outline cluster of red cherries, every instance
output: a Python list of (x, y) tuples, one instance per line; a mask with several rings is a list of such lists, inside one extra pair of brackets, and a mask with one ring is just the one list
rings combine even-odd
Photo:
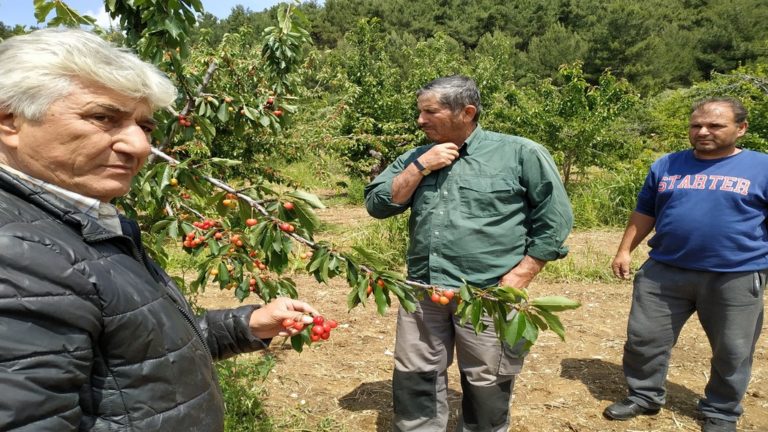
[(329, 339), (331, 331), (337, 327), (338, 323), (334, 320), (330, 319), (326, 320), (322, 315), (313, 316), (313, 322), (309, 324), (289, 318), (282, 321), (282, 326), (287, 329), (293, 328), (298, 331), (303, 331), (306, 327), (309, 331), (309, 337), (312, 342), (316, 342)]
[(192, 125), (192, 121), (186, 116), (182, 114), (179, 114), (178, 117), (179, 124), (180, 124), (183, 126), (188, 127)]

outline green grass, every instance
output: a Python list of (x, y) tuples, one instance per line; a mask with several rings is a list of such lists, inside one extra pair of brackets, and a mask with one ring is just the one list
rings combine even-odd
[(266, 412), (261, 401), (267, 395), (262, 384), (275, 364), (274, 356), (266, 355), (255, 359), (229, 360), (218, 362), (216, 366), (225, 402), (225, 432), (267, 432), (278, 431)]
[(587, 244), (585, 248), (576, 251), (576, 254), (572, 250), (565, 258), (547, 263), (544, 269), (537, 279), (542, 281), (558, 283), (565, 282), (615, 282), (614, 277), (609, 267), (613, 254), (603, 248)]

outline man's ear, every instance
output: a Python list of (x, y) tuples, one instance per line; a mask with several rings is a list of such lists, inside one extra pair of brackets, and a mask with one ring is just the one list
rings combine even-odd
[(471, 123), (473, 121), (475, 116), (477, 112), (477, 107), (473, 105), (466, 105), (463, 109), (463, 113), (468, 119)]
[(748, 123), (746, 121), (740, 124), (737, 132), (737, 137), (742, 137), (747, 131), (748, 127)]
[(18, 142), (19, 123), (17, 116), (10, 112), (0, 111), (0, 142), (3, 146), (10, 147), (18, 147)]

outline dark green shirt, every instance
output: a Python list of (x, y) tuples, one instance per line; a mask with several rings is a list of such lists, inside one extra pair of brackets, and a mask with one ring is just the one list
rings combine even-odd
[(411, 163), (435, 144), (420, 147), (403, 154), (365, 188), (365, 201), (369, 214), (377, 218), (385, 218), (411, 209), (409, 224), (410, 241), (407, 257), (409, 279), (453, 289), (463, 284), (462, 278), (473, 285), (482, 287), (494, 285), (526, 255), (547, 261), (564, 257), (567, 251), (563, 244), (572, 227), (573, 216), (568, 198), (553, 160), (544, 147), (528, 139), (486, 131), (478, 125), (460, 150), (459, 158), (451, 165), (424, 177), (407, 204), (399, 205), (392, 202), (392, 181)]

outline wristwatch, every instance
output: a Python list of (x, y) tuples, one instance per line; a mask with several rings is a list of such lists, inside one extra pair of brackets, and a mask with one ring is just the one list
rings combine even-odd
[(418, 160), (419, 159), (414, 159), (413, 163), (423, 176), (428, 176), (431, 172), (432, 171), (428, 169), (423, 166)]

